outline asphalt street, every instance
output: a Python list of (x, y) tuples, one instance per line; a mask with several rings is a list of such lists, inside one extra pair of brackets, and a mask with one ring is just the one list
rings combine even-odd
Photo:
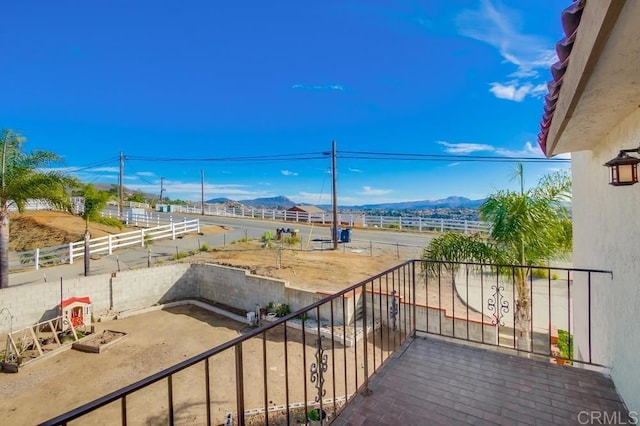
[[(301, 240), (299, 249), (308, 249), (319, 250), (332, 248), (330, 227), (298, 223), (228, 217), (192, 215), (173, 216), (175, 220), (199, 218), (202, 233), (187, 234), (174, 240), (155, 240), (148, 250), (143, 247), (133, 247), (117, 251), (107, 256), (102, 255), (91, 258), (89, 275), (95, 275), (145, 267), (150, 263), (155, 264), (168, 261), (177, 253), (199, 250), (205, 243), (209, 248), (225, 249), (230, 247), (234, 242), (244, 239), (259, 239), (269, 230), (274, 236), (277, 228), (296, 230)], [(432, 237), (425, 233), (413, 233), (375, 229), (352, 229), (350, 242), (339, 244), (338, 250), (378, 254), (382, 252), (403, 254), (410, 253), (412, 257), (418, 257), (421, 251)], [(9, 279), (10, 286), (21, 285), (36, 282), (58, 282), (62, 279), (69, 279), (84, 275), (84, 259), (77, 259), (74, 263), (30, 269), (11, 273)], [(211, 231), (208, 227), (223, 226), (222, 230)]]

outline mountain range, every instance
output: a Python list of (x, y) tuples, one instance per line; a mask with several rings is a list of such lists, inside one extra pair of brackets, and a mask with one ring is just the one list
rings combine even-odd
[[(405, 210), (409, 209), (414, 210), (440, 208), (478, 208), (484, 201), (484, 199), (471, 200), (469, 198), (457, 196), (451, 196), (444, 199), (400, 202), (392, 203), (370, 204), (358, 206), (348, 206), (340, 205), (340, 210)], [(215, 204), (215, 203), (234, 204), (240, 204), (251, 207), (258, 208), (287, 209), (297, 205), (306, 205), (303, 203), (298, 203), (285, 196), (278, 196), (274, 197), (250, 199), (246, 200), (233, 200), (226, 198), (218, 198), (207, 200), (206, 203)], [(328, 210), (331, 210), (331, 205), (318, 205), (318, 207)]]

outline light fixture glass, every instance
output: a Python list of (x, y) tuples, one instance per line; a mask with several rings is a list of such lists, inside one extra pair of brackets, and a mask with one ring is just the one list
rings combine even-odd
[(617, 186), (632, 185), (638, 182), (637, 166), (640, 162), (640, 158), (633, 157), (627, 154), (630, 152), (639, 152), (640, 148), (637, 149), (621, 150), (617, 157), (604, 164), (605, 166), (609, 167), (610, 175), (610, 185)]

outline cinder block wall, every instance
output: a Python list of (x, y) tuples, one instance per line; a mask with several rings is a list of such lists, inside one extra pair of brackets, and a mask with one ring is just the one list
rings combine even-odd
[(189, 264), (173, 264), (159, 267), (118, 272), (114, 278), (110, 273), (86, 277), (81, 277), (54, 282), (28, 284), (0, 290), (0, 309), (6, 308), (12, 317), (12, 321), (5, 315), (0, 316), (0, 334), (7, 334), (11, 329), (16, 330), (56, 316), (61, 299), (77, 296), (89, 296), (92, 301), (94, 315), (100, 316), (110, 310), (121, 311), (148, 306), (167, 301), (191, 297), (197, 292), (197, 279)]
[[(247, 270), (211, 264), (196, 264), (180, 263), (119, 272), (114, 276), (106, 274), (63, 280), (61, 287), (60, 282), (34, 283), (0, 290), (0, 309), (6, 308), (13, 317), (11, 322), (5, 315), (0, 315), (0, 335), (26, 327), (58, 315), (58, 306), (61, 300), (75, 296), (80, 297), (89, 296), (92, 301), (94, 316), (99, 317), (110, 311), (114, 313), (189, 298), (202, 298), (248, 311), (255, 311), (257, 304), (264, 308), (269, 302), (289, 304), (293, 312), (323, 298), (325, 294), (287, 287), (287, 283), (281, 280), (250, 275)], [(348, 324), (353, 320), (355, 309), (350, 296), (345, 306), (345, 318)], [(334, 315), (336, 324), (343, 322), (341, 299), (334, 302)], [(321, 307), (321, 318), (330, 319), (329, 305)], [(310, 317), (315, 318), (315, 313), (311, 312)]]
[(243, 269), (210, 264), (194, 264), (192, 268), (197, 288), (193, 295), (248, 311), (255, 311), (257, 304), (264, 308), (269, 301), (276, 303), (287, 303), (285, 296), (285, 290), (286, 282), (281, 280), (250, 275), (248, 271)]

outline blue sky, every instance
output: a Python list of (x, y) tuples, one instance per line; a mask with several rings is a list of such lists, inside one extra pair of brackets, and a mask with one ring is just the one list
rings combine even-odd
[[(12, 128), (27, 137), (26, 150), (45, 149), (63, 156), (65, 168), (87, 182), (118, 183), (118, 153), (125, 153), (125, 186), (157, 194), (163, 177), (166, 197), (200, 200), (202, 169), (205, 177), (205, 198), (244, 199), (285, 195), (300, 203), (330, 203), (330, 157), (315, 154), (299, 159), (286, 158), (288, 154), (328, 152), (336, 140), (339, 204), (346, 205), (443, 198), (452, 194), (480, 199), (497, 189), (518, 188), (511, 178), (515, 162), (464, 162), (464, 156), (543, 157), (536, 143), (550, 65), (556, 60), (554, 45), (562, 36), (560, 12), (571, 3), (567, 0), (524, 1), (470, 0), (214, 2), (206, 0), (176, 1), (119, 0), (86, 2), (62, 1), (4, 2), (0, 30), (0, 128)], [(444, 161), (407, 161), (350, 158), (352, 152), (452, 155)], [(532, 186), (546, 172), (569, 167), (569, 163), (525, 163), (525, 183)], [(221, 160), (263, 156), (261, 161)], [(192, 161), (162, 161), (158, 159), (188, 159)]]

